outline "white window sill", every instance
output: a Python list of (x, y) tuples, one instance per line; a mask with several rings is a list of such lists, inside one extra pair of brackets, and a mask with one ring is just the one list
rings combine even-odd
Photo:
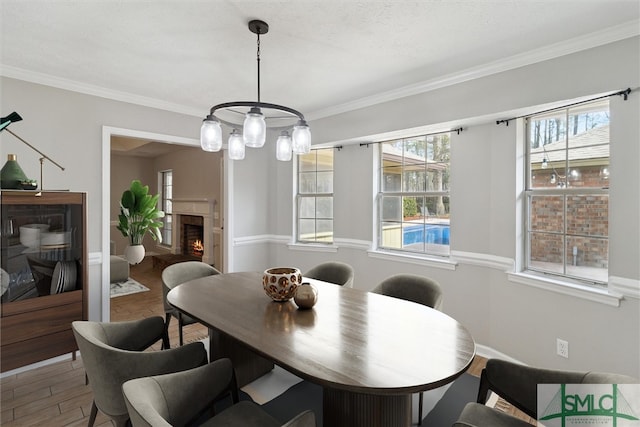
[(616, 307), (620, 306), (620, 302), (623, 298), (622, 294), (611, 290), (601, 289), (580, 284), (547, 277), (530, 272), (520, 272), (518, 273), (507, 273), (509, 281), (538, 288), (552, 292), (576, 297), (600, 303)]
[(311, 243), (307, 244), (301, 243), (288, 243), (287, 246), (290, 250), (315, 252), (336, 253), (338, 250), (338, 246), (331, 244), (315, 244)]
[(372, 258), (401, 262), (449, 270), (455, 270), (458, 263), (450, 258), (448, 257), (437, 257), (425, 255), (404, 253), (378, 250), (368, 250), (368, 256)]

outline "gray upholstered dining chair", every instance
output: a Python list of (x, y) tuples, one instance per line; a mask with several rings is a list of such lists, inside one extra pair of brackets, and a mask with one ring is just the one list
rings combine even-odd
[[(283, 424), (261, 409), (259, 405), (249, 401), (239, 401), (239, 397), (232, 365), (229, 359), (223, 358), (201, 367), (181, 372), (131, 380), (124, 383), (122, 389), (133, 427), (183, 426), (196, 424), (209, 427), (281, 427)], [(285, 424), (288, 427), (316, 427), (314, 412), (304, 411)], [(216, 401), (227, 394), (231, 395), (232, 405), (215, 415), (213, 409)]]
[(179, 341), (181, 347), (183, 344), (183, 327), (190, 324), (197, 323), (197, 320), (183, 314), (168, 303), (167, 298), (168, 292), (176, 286), (191, 280), (212, 275), (221, 274), (218, 270), (211, 266), (203, 262), (197, 261), (186, 261), (173, 264), (168, 266), (162, 271), (163, 295), (163, 300), (165, 311), (165, 325), (168, 330), (171, 318), (175, 316), (178, 321)]
[(315, 279), (348, 287), (353, 287), (354, 275), (354, 269), (348, 264), (343, 262), (333, 261), (329, 261), (316, 265), (302, 275), (305, 277)]
[[(380, 282), (371, 292), (418, 303), (435, 309), (440, 310), (442, 305), (443, 297), (441, 286), (434, 280), (424, 276), (409, 274), (396, 274)], [(419, 396), (418, 426), (422, 424), (423, 406), (423, 391)]]
[(493, 391), (503, 399), (517, 408), (533, 419), (537, 419), (537, 384), (613, 384), (638, 383), (637, 379), (629, 376), (611, 373), (597, 372), (585, 372), (545, 369), (523, 365), (498, 359), (489, 359), (481, 374), (480, 384), (477, 401), (466, 404), (454, 426), (455, 427), (532, 427), (529, 423), (516, 417), (485, 405), (489, 395), (489, 391)]
[(396, 274), (380, 282), (371, 292), (393, 297), (417, 303), (439, 310), (442, 308), (443, 296), (442, 289), (438, 282), (430, 278), (418, 275), (410, 274)]
[(93, 426), (98, 409), (113, 420), (117, 426), (125, 426), (129, 418), (121, 387), (124, 382), (133, 378), (167, 373), (194, 368), (207, 362), (207, 353), (202, 343), (198, 342), (182, 347), (157, 351), (141, 351), (166, 334), (163, 318), (158, 316), (134, 321), (114, 322), (72, 321), (72, 328), (87, 376), (94, 395), (88, 426)]

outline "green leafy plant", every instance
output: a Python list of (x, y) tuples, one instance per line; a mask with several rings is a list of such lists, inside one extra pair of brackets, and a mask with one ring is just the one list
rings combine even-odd
[(164, 223), (158, 219), (164, 217), (164, 212), (158, 209), (157, 206), (159, 195), (149, 195), (149, 186), (143, 186), (139, 180), (133, 180), (129, 189), (123, 192), (120, 203), (120, 208), (119, 223), (117, 227), (125, 237), (128, 237), (131, 245), (141, 245), (145, 234), (149, 232), (153, 239), (162, 242), (162, 236), (160, 230)]
[(417, 203), (415, 198), (408, 198), (408, 197), (403, 199), (403, 216), (406, 217), (411, 217), (416, 216), (418, 212), (418, 208)]

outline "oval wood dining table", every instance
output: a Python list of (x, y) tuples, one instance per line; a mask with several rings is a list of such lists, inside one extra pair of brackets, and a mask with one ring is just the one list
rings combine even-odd
[[(216, 275), (193, 280), (177, 286), (168, 293), (168, 300), (171, 305), (209, 327), (212, 359), (230, 356), (237, 370), (247, 366), (246, 355), (238, 355), (220, 348), (236, 341), (259, 359), (267, 371), (274, 363), (300, 377), (323, 387), (323, 422), (325, 426), (411, 426), (411, 394), (436, 388), (451, 382), (467, 370), (475, 355), (475, 343), (467, 329), (456, 320), (441, 312), (412, 302), (310, 279), (304, 279), (318, 289), (318, 301), (312, 309), (298, 309), (293, 300), (282, 302), (271, 301), (262, 288), (262, 272), (243, 272)], [(264, 374), (253, 366), (247, 369), (257, 376)], [(245, 383), (253, 378), (244, 378)]]

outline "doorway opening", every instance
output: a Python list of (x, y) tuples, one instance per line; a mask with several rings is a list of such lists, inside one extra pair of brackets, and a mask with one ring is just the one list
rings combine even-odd
[[(211, 246), (210, 252), (217, 255), (206, 262), (223, 271), (223, 248), (224, 186), (222, 170), (223, 164), (222, 153), (210, 153), (217, 156), (203, 156), (198, 140), (118, 128), (103, 127), (103, 217), (110, 221), (103, 221), (102, 237), (103, 241), (102, 264), (101, 316), (102, 321), (109, 321), (111, 316), (110, 292), (109, 287), (109, 258), (113, 246), (115, 255), (122, 255), (128, 243), (126, 238), (117, 230), (120, 197), (133, 179), (140, 179), (144, 185), (149, 185), (151, 194), (158, 194), (162, 185), (158, 172), (169, 169), (174, 170), (174, 180), (172, 202), (190, 198), (211, 199), (216, 208), (215, 219), (207, 224), (213, 231), (214, 238), (208, 238), (203, 230), (199, 240), (201, 244)], [(179, 236), (178, 224), (173, 224), (171, 244), (159, 245), (148, 236), (144, 241), (148, 256), (171, 254), (182, 254), (186, 245)], [(188, 175), (189, 170), (204, 169), (189, 167), (189, 162), (208, 162), (205, 169), (214, 171), (213, 178), (206, 180), (196, 180)], [(219, 183), (219, 185), (194, 186), (193, 182)], [(194, 246), (196, 238), (187, 245)], [(189, 181), (185, 186), (184, 180)]]

